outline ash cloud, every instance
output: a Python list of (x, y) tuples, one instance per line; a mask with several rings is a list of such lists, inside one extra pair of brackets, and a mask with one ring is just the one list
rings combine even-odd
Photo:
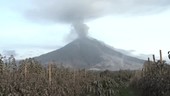
[(73, 26), (74, 30), (77, 34), (80, 37), (84, 37), (88, 35), (88, 28), (85, 24), (84, 22), (104, 16), (109, 15), (117, 15), (128, 14), (137, 15), (154, 13), (163, 11), (164, 10), (170, 6), (170, 0), (31, 0), (31, 2), (32, 6), (28, 7), (24, 13), (26, 17), (34, 21), (43, 21), (55, 23), (63, 23), (70, 24)]

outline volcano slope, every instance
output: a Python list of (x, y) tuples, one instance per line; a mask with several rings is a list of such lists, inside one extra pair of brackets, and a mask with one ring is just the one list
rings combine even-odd
[(141, 68), (144, 62), (145, 61), (134, 57), (128, 56), (115, 50), (111, 47), (93, 38), (87, 37), (83, 37), (85, 38), (79, 38), (75, 40), (61, 48), (57, 50), (35, 57), (35, 59), (39, 61), (44, 64), (46, 64), (51, 61), (53, 61), (57, 64), (61, 64), (65, 67), (76, 68), (80, 68), (80, 69), (84, 68), (92, 70), (107, 70), (105, 69), (112, 70), (118, 70), (123, 69), (121, 70), (127, 69), (131, 69), (133, 70)]

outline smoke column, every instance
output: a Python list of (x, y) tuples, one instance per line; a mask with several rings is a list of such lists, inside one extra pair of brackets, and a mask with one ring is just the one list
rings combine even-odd
[(85, 24), (82, 22), (76, 22), (72, 24), (73, 28), (74, 28), (74, 32), (78, 35), (79, 38), (82, 38), (87, 37), (88, 33), (88, 31), (89, 27)]

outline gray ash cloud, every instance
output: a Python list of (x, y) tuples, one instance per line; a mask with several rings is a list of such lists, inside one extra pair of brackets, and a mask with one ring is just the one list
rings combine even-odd
[(170, 2), (170, 0), (31, 0), (31, 6), (26, 8), (26, 11), (24, 11), (24, 15), (28, 18), (34, 21), (43, 21), (55, 23), (62, 23), (71, 24), (75, 30), (75, 31), (79, 37), (83, 37), (88, 35), (88, 28), (86, 24), (85, 26), (85, 22), (90, 20), (98, 18), (104, 16), (109, 15), (113, 15), (132, 14), (136, 14), (140, 15), (143, 14), (147, 14), (159, 12), (164, 10), (167, 8), (169, 8)]

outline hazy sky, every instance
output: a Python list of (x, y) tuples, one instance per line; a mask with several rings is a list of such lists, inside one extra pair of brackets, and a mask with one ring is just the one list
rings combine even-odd
[(150, 54), (154, 54), (158, 55), (160, 49), (162, 49), (165, 57), (167, 55), (167, 51), (170, 50), (169, 40), (170, 28), (170, 0), (51, 0), (49, 3), (49, 0), (0, 0), (0, 52), (7, 55), (14, 54), (18, 58), (23, 58), (37, 56), (56, 49), (60, 48), (74, 39), (75, 33), (71, 33), (72, 25), (75, 29), (74, 24), (75, 23), (79, 22), (88, 26), (89, 30), (88, 35), (99, 40), (104, 42), (109, 45), (115, 48), (126, 50), (132, 54), (140, 56), (144, 56)]

